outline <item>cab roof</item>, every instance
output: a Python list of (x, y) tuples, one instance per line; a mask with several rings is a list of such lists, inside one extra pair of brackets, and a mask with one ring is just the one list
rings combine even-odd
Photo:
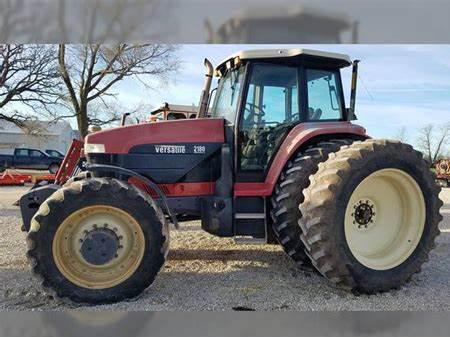
[(271, 61), (294, 64), (306, 61), (314, 63), (318, 63), (332, 67), (343, 68), (351, 65), (352, 61), (348, 55), (330, 52), (299, 48), (294, 48), (292, 49), (266, 49), (248, 50), (240, 51), (232, 55), (221, 62), (216, 69), (219, 72), (223, 72), (227, 67), (234, 66), (236, 62), (254, 60)]

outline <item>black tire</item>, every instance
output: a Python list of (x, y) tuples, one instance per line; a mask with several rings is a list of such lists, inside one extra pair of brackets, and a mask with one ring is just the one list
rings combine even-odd
[(301, 229), (298, 222), (302, 215), (298, 207), (304, 200), (303, 190), (309, 186), (310, 182), (309, 177), (317, 172), (319, 163), (326, 161), (330, 153), (338, 151), (341, 146), (352, 144), (352, 140), (348, 139), (336, 139), (338, 140), (323, 141), (309, 147), (305, 150), (298, 153), (286, 166), (280, 177), (271, 200), (272, 204), (272, 208), (271, 212), (273, 223), (273, 230), (277, 239), (282, 246), (285, 252), (296, 262), (301, 266), (310, 266), (309, 259), (304, 251), (304, 246), (300, 238), (301, 233)]
[[(132, 185), (114, 179), (98, 178), (93, 178), (73, 182), (54, 193), (43, 203), (32, 220), (30, 230), (27, 238), (28, 256), (34, 274), (41, 280), (43, 287), (51, 291), (55, 296), (63, 299), (67, 298), (78, 303), (101, 304), (112, 303), (136, 297), (152, 284), (157, 274), (163, 265), (168, 252), (169, 236), (168, 225), (161, 210), (151, 198)], [(68, 280), (58, 268), (53, 256), (52, 245), (53, 239), (59, 226), (72, 213), (84, 208), (99, 205), (104, 205), (117, 208), (131, 215), (138, 223), (144, 235), (145, 247), (142, 259), (134, 273), (121, 283), (110, 288), (95, 290), (79, 286)]]
[(56, 174), (58, 172), (60, 165), (56, 163), (51, 163), (53, 164), (49, 165), (48, 170), (51, 174)]
[[(311, 179), (311, 185), (304, 191), (305, 199), (300, 207), (303, 217), (299, 222), (303, 232), (302, 237), (308, 255), (318, 271), (336, 285), (360, 293), (372, 294), (398, 288), (410, 279), (413, 274), (420, 272), (422, 264), (427, 261), (431, 250), (435, 247), (435, 239), (439, 234), (438, 224), (442, 219), (439, 210), (443, 203), (438, 196), (441, 189), (434, 183), (434, 178), (421, 154), (410, 146), (402, 143), (383, 140), (369, 140), (362, 142), (356, 142), (331, 155), (325, 163), (319, 165), (319, 170)], [(378, 270), (367, 267), (358, 261), (351, 252), (345, 236), (344, 223), (346, 209), (353, 191), (367, 177), (373, 173), (383, 169), (396, 169), (406, 173), (413, 178), (421, 190), (424, 197), (425, 224), (417, 245), (404, 262), (389, 269)]]

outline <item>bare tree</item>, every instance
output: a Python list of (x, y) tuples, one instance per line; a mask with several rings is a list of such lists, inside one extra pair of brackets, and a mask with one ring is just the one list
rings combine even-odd
[(109, 100), (106, 105), (102, 102), (94, 102), (89, 109), (89, 119), (92, 125), (101, 126), (118, 124), (118, 122), (122, 120), (123, 113), (128, 115), (127, 122), (129, 124), (134, 124), (140, 122), (149, 118), (149, 114), (152, 110), (149, 105), (141, 103), (131, 106), (128, 105), (126, 106), (117, 100)]
[(13, 123), (20, 127), (24, 127), (24, 122), (33, 118), (31, 114), (22, 111), (31, 111), (36, 117), (36, 113), (48, 111), (60, 102), (60, 88), (58, 84), (60, 79), (55, 55), (56, 51), (54, 47), (42, 45), (20, 45), (0, 44), (0, 118)]
[(432, 124), (427, 125), (420, 129), (417, 144), (419, 148), (425, 155), (430, 164), (432, 164), (447, 150), (446, 147), (449, 143), (450, 137), (450, 122), (438, 127)]
[(398, 129), (394, 137), (394, 139), (398, 140), (404, 143), (406, 143), (408, 138), (407, 131), (406, 127), (404, 126), (402, 126), (402, 127)]
[(105, 117), (104, 113), (100, 119), (100, 114), (94, 110), (89, 109), (93, 102), (100, 104), (107, 110), (109, 106), (108, 100), (116, 96), (110, 91), (118, 83), (127, 78), (133, 77), (141, 81), (144, 85), (148, 85), (148, 79), (163, 79), (169, 74), (177, 70), (178, 64), (175, 47), (168, 45), (134, 45), (121, 44), (113, 46), (95, 45), (72, 46), (60, 45), (58, 53), (59, 70), (64, 83), (67, 89), (67, 101), (71, 106), (73, 114), (77, 121), (79, 130), (84, 137), (87, 133), (89, 126), (108, 123), (117, 119), (114, 115)]

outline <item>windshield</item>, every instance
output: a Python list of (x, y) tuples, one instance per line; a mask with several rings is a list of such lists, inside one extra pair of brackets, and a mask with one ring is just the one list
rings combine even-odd
[(212, 116), (218, 118), (223, 118), (229, 122), (229, 123), (234, 124), (238, 106), (237, 108), (238, 103), (245, 70), (245, 67), (240, 67), (239, 69), (233, 70), (229, 70), (221, 79), (218, 87), (217, 94), (215, 98), (215, 102), (212, 111)]

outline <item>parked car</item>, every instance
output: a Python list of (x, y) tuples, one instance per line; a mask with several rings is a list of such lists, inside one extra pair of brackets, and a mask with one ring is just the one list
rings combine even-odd
[(64, 154), (57, 150), (50, 149), (46, 149), (45, 152), (48, 155), (52, 157), (60, 158), (64, 158), (65, 156)]
[(0, 155), (0, 171), (3, 171), (7, 168), (27, 169), (46, 170), (53, 174), (57, 172), (62, 162), (63, 158), (59, 158), (50, 156), (44, 152), (40, 150), (36, 149), (22, 148), (16, 148), (13, 155)]

